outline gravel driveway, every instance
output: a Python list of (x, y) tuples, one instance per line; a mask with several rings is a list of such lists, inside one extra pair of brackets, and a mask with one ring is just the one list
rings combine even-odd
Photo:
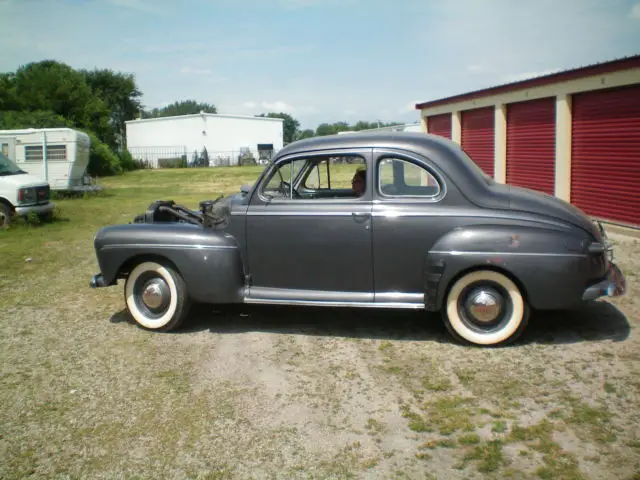
[(493, 349), (463, 347), (453, 343), (438, 317), (412, 312), (261, 307), (197, 308), (183, 331), (173, 334), (152, 334), (134, 327), (122, 311), (122, 286), (110, 290), (90, 291), (85, 283), (95, 269), (89, 250), (84, 260), (58, 273), (56, 281), (15, 287), (19, 299), (36, 290), (38, 299), (2, 309), (2, 359), (0, 431), (0, 478), (86, 478), (456, 478), (631, 479), (640, 477), (640, 355), (638, 275), (640, 264), (640, 240), (613, 235), (618, 259), (630, 285), (626, 297), (593, 303), (578, 311), (534, 315), (524, 336), (512, 347)]

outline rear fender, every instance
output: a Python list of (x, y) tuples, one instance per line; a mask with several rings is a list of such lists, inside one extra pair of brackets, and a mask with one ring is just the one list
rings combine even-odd
[(117, 284), (118, 279), (126, 277), (136, 264), (151, 259), (169, 262), (180, 272), (186, 284), (190, 297), (199, 302), (212, 303), (233, 303), (242, 301), (244, 285), (244, 267), (239, 248), (234, 237), (227, 233), (184, 223), (170, 223), (166, 224), (133, 224), (110, 226), (99, 231), (94, 241), (95, 250), (105, 286)]
[(528, 226), (480, 225), (452, 230), (437, 241), (427, 255), (425, 269), (426, 308), (434, 312), (441, 309), (451, 284), (466, 272), (481, 268), (492, 269), (506, 274), (520, 287), (526, 299), (532, 307), (543, 309), (570, 307), (580, 297), (587, 281), (604, 273), (604, 265), (594, 264), (588, 255), (589, 237), (582, 231), (572, 227)]

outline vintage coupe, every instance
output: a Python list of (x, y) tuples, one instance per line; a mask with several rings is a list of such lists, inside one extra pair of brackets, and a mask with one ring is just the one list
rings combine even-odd
[(127, 309), (140, 327), (161, 332), (178, 328), (187, 315), (191, 302), (406, 308), (440, 312), (452, 337), (465, 344), (498, 345), (514, 341), (526, 327), (530, 310), (567, 309), (598, 297), (623, 295), (626, 279), (614, 262), (612, 250), (602, 226), (570, 204), (552, 196), (495, 182), (480, 170), (459, 145), (444, 138), (422, 133), (394, 132), (328, 136), (295, 142), (280, 150), (254, 184), (233, 195), (200, 203), (200, 210), (190, 210), (171, 201), (156, 201), (131, 223), (104, 227), (93, 240), (100, 272), (91, 279), (91, 287), (113, 286), (125, 278), (124, 295)]

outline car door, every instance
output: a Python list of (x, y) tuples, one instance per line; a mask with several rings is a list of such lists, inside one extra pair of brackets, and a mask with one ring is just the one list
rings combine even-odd
[[(358, 168), (366, 168), (367, 184), (371, 182), (368, 166), (371, 159), (371, 149), (325, 152), (321, 155), (292, 156), (281, 161), (267, 173), (253, 195), (246, 215), (248, 264), (250, 272), (249, 299), (267, 299), (288, 302), (303, 301), (348, 303), (373, 301), (373, 281), (371, 219), (372, 202), (371, 189), (367, 188), (361, 196), (354, 195), (351, 188), (351, 178)], [(284, 180), (286, 194), (274, 195), (278, 184)]]
[(429, 250), (436, 240), (450, 227), (442, 203), (447, 187), (440, 172), (424, 158), (414, 154), (376, 148), (373, 152), (372, 172), (375, 178), (374, 201), (372, 216), (375, 299), (376, 303), (398, 303), (419, 305), (424, 303), (425, 281), (425, 263)]

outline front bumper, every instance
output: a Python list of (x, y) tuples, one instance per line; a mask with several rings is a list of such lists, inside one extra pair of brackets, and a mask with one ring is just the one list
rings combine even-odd
[(29, 215), (27, 214), (34, 213), (39, 214), (48, 213), (54, 210), (55, 204), (51, 202), (39, 205), (19, 206), (15, 208), (15, 213), (20, 216), (25, 215)]
[(100, 288), (105, 287), (107, 286), (104, 280), (104, 278), (102, 274), (97, 274), (92, 277), (92, 278), (89, 285), (91, 288)]
[(596, 299), (603, 296), (614, 297), (623, 296), (626, 292), (626, 280), (622, 272), (615, 263), (611, 262), (605, 279), (587, 288), (583, 294), (582, 299), (586, 301)]

